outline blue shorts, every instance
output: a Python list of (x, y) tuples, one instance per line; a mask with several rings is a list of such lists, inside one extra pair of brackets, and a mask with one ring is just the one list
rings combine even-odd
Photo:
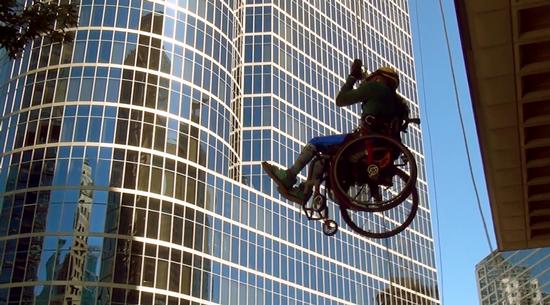
[(321, 136), (312, 138), (308, 143), (314, 145), (317, 150), (318, 151), (322, 153), (327, 153), (330, 149), (343, 143), (348, 134), (340, 134), (342, 135), (337, 135)]

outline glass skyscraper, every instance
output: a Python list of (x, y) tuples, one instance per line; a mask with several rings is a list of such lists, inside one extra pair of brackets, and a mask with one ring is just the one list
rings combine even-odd
[(31, 42), (19, 60), (9, 61), (4, 55), (0, 67), (0, 151), (0, 303), (5, 304), (331, 304), (439, 304), (436, 269), (420, 129), (412, 125), (403, 140), (415, 154), (419, 167), (420, 210), (409, 229), (389, 239), (376, 240), (360, 237), (344, 224), (332, 202), (329, 211), (341, 225), (339, 232), (330, 238), (322, 234), (321, 222), (308, 221), (297, 205), (282, 199), (259, 165), (264, 159), (288, 167), (311, 136), (349, 132), (357, 125), (359, 107), (337, 108), (333, 99), (343, 83), (353, 58), (361, 58), (370, 71), (381, 65), (392, 65), (402, 75), (399, 91), (409, 103), (413, 118), (419, 115), (407, 0), (320, 1), (282, 0), (80, 0), (78, 29), (69, 29), (75, 41), (61, 45), (41, 38)]
[(501, 252), (495, 251), (481, 261), (476, 267), (476, 273), (480, 303), (482, 305), (522, 305), (526, 304), (539, 305), (550, 305), (550, 248), (538, 248), (522, 250)]

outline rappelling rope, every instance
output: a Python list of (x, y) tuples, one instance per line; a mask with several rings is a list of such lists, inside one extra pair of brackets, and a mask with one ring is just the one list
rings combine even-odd
[(462, 114), (458, 92), (453, 62), (452, 59), (450, 45), (443, 6), (442, 2), (443, 1), (439, 0), (439, 4), (443, 25), (444, 32), (445, 36), (447, 49), (449, 60), (453, 83), (456, 104), (458, 111), (461, 127), (468, 162), (468, 166), (472, 182), (475, 192), (477, 202), (477, 206), (480, 214), (484, 229), (488, 245), (491, 252), (494, 250), (491, 242), (487, 225), (483, 212), (482, 208), (479, 194), (476, 182), (474, 176), (472, 163), (469, 151), (463, 117)]

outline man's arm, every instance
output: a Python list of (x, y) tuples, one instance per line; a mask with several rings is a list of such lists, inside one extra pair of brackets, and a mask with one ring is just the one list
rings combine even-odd
[(346, 96), (353, 91), (353, 87), (357, 80), (362, 79), (362, 61), (359, 59), (354, 59), (354, 60), (350, 68), (350, 73), (346, 81), (340, 90), (336, 98), (336, 105), (340, 107), (351, 105), (357, 102), (356, 100), (347, 98)]
[(354, 76), (350, 75), (340, 90), (336, 97), (336, 105), (340, 107), (348, 106), (353, 104), (357, 102), (358, 101), (352, 101), (355, 99), (351, 99), (348, 97), (354, 89), (353, 88), (354, 85), (357, 80)]
[(353, 84), (355, 83), (355, 79), (353, 76), (349, 76), (346, 82), (342, 87), (336, 98), (336, 105), (340, 107), (348, 106), (357, 103), (363, 102), (368, 99), (375, 96), (379, 95), (383, 92), (389, 90), (389, 88), (381, 83), (377, 82), (369, 81), (362, 83), (357, 89), (353, 89)]

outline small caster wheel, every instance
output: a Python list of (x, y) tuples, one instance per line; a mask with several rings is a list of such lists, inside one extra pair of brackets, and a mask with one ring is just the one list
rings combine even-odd
[(338, 228), (338, 224), (333, 220), (325, 220), (322, 228), (324, 234), (328, 236), (332, 236), (337, 232)]

